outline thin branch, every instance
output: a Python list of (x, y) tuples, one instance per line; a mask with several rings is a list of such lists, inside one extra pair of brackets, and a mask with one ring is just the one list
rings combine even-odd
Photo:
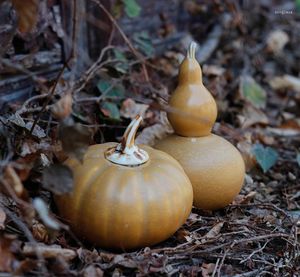
[(47, 99), (44, 103), (41, 110), (37, 116), (36, 120), (34, 121), (30, 131), (31, 135), (33, 131), (41, 116), (52, 99), (53, 96), (56, 90), (56, 88), (59, 82), (60, 81), (65, 69), (69, 66), (69, 62), (74, 58), (75, 49), (75, 45), (77, 25), (76, 15), (77, 13), (77, 4), (76, 0), (73, 0), (73, 16), (72, 43), (72, 47), (71, 52), (69, 57), (64, 63), (62, 68), (58, 74), (58, 75), (54, 84), (49, 94)]
[(97, 0), (90, 0), (92, 1), (102, 9), (109, 19), (113, 24), (116, 28), (122, 37), (129, 48), (136, 57), (141, 63), (143, 70), (144, 77), (146, 82), (149, 82), (149, 77), (147, 69), (145, 64), (143, 60), (143, 57), (136, 49), (132, 44), (117, 22), (113, 16), (111, 14), (101, 2)]

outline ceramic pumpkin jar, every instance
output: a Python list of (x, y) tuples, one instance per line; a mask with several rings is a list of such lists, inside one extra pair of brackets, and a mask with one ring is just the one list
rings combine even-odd
[(181, 164), (190, 179), (193, 186), (194, 196), (194, 205), (199, 208), (203, 209), (212, 210), (222, 208), (231, 203), (234, 198), (239, 192), (243, 183), (245, 172), (244, 162), (239, 152), (234, 146), (224, 139), (211, 133), (212, 128), (217, 116), (217, 109), (216, 104), (212, 96), (202, 83), (202, 74), (200, 66), (195, 57), (196, 43), (191, 43), (186, 57), (181, 64), (179, 72), (179, 83), (171, 97), (169, 103), (169, 107), (168, 118), (176, 133), (157, 142), (155, 148), (170, 154)]
[(71, 194), (60, 196), (55, 199), (60, 213), (70, 224), (75, 233), (80, 237), (85, 239), (98, 246), (106, 248), (126, 250), (155, 244), (168, 238), (185, 222), (191, 210), (193, 198), (193, 192), (191, 184), (179, 163), (169, 155), (163, 152), (147, 146), (135, 146), (135, 135), (142, 118), (138, 115), (127, 128), (120, 144), (108, 143), (90, 146), (85, 156), (82, 164), (75, 159), (69, 158), (65, 163), (72, 169), (74, 176), (74, 188)]

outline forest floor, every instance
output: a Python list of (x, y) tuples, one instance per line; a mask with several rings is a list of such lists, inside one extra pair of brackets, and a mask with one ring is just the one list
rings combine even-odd
[[(41, 276), (65, 275), (70, 276), (292, 276), (300, 276), (300, 182), (300, 20), (293, 1), (286, 1), (280, 9), (293, 10), (291, 14), (275, 13), (270, 1), (260, 1), (249, 8), (241, 7), (233, 1), (223, 5), (216, 3), (202, 5), (192, 2), (187, 8), (191, 16), (189, 31), (180, 44), (157, 56), (148, 39), (138, 46), (120, 30), (125, 41), (122, 46), (110, 45), (102, 50), (98, 60), (94, 63), (77, 79), (72, 78), (73, 71), (69, 69), (68, 61), (52, 83), (35, 76), (35, 93), (24, 102), (20, 101), (10, 102), (0, 112), (0, 272), (0, 276), (20, 275)], [(213, 95), (218, 105), (218, 118), (212, 132), (227, 139), (240, 150), (245, 161), (247, 172), (243, 188), (232, 204), (218, 211), (205, 211), (194, 208), (186, 223), (169, 239), (157, 245), (126, 253), (117, 253), (92, 246), (76, 237), (59, 215), (53, 200), (53, 194), (61, 194), (72, 190), (72, 182), (69, 171), (61, 164), (69, 154), (80, 159), (89, 144), (118, 141), (130, 121), (138, 113), (145, 117), (137, 142), (153, 145), (154, 141), (171, 133), (164, 110), (169, 95), (176, 86), (179, 62), (185, 53), (186, 46), (192, 39), (190, 33), (200, 46), (196, 56), (202, 67), (204, 84)], [(19, 66), (6, 53), (1, 70), (6, 74), (21, 71), (31, 76), (21, 60)], [(26, 41), (24, 48), (36, 47)], [(47, 36), (48, 41), (54, 37)]]

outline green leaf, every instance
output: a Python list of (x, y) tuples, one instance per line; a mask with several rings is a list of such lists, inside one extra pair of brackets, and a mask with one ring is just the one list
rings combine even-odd
[(125, 90), (123, 86), (121, 85), (115, 85), (113, 84), (108, 80), (103, 79), (98, 82), (97, 85), (98, 90), (106, 97), (119, 97), (124, 98)]
[(118, 0), (118, 1), (115, 2), (111, 8), (112, 15), (113, 15), (115, 19), (119, 19), (122, 15), (123, 8), (123, 4), (122, 2)]
[(298, 154), (297, 152), (296, 160), (299, 166), (300, 166), (300, 151)]
[(123, 2), (125, 6), (125, 13), (126, 13), (128, 17), (133, 18), (139, 16), (141, 11), (141, 7), (139, 5), (136, 1), (137, 0), (123, 0)]
[(119, 120), (120, 118), (120, 114), (119, 109), (116, 103), (109, 102), (105, 102), (101, 104), (101, 110), (104, 115), (109, 117), (113, 119)]
[(126, 62), (127, 60), (127, 59), (124, 53), (116, 48), (114, 48), (113, 51), (115, 58), (121, 61)]
[(300, 0), (295, 0), (296, 8), (298, 15), (300, 12)]
[(141, 32), (133, 34), (133, 40), (135, 41), (137, 48), (141, 50), (145, 55), (149, 57), (153, 55), (154, 53), (154, 48), (152, 44), (151, 38), (149, 36), (148, 32), (144, 31)]
[(256, 144), (252, 147), (251, 151), (254, 155), (261, 168), (262, 168), (264, 173), (266, 173), (276, 162), (278, 158), (278, 154), (276, 150), (270, 147), (264, 147), (264, 146), (260, 144)]
[(241, 78), (241, 80), (240, 90), (242, 97), (243, 97), (253, 105), (258, 108), (264, 108), (266, 104), (266, 98), (267, 96), (265, 91), (253, 78), (249, 76), (246, 76)]
[(115, 58), (121, 62), (117, 62), (114, 67), (117, 71), (124, 74), (128, 72), (128, 67), (129, 69), (128, 62), (128, 61), (124, 53), (119, 50), (115, 48), (114, 47), (113, 51)]

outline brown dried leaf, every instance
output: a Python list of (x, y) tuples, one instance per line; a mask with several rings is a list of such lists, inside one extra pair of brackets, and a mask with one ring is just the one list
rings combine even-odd
[(211, 275), (214, 271), (216, 265), (213, 263), (208, 263), (210, 264), (203, 263), (201, 267), (201, 269), (202, 277), (210, 277)]
[(175, 234), (176, 238), (179, 242), (184, 243), (188, 241), (191, 241), (192, 239), (190, 235), (190, 232), (187, 230), (183, 229), (179, 229)]
[(33, 205), (35, 209), (39, 215), (40, 218), (47, 227), (53, 230), (58, 230), (60, 229), (62, 224), (61, 224), (53, 217), (49, 214), (49, 212), (48, 208), (46, 204), (41, 198), (38, 197), (33, 200)]
[(0, 230), (4, 230), (5, 226), (6, 214), (0, 206)]
[(203, 65), (203, 74), (209, 76), (219, 76), (223, 74), (224, 74), (225, 70), (224, 68), (217, 65), (205, 65), (207, 64)]
[(259, 109), (251, 105), (246, 105), (244, 109), (243, 110), (243, 115), (238, 115), (238, 119), (242, 128), (247, 128), (253, 125), (258, 124), (265, 124), (265, 125), (269, 124), (269, 120), (265, 113), (263, 112)]
[(209, 231), (205, 236), (206, 239), (212, 239), (216, 237), (218, 235), (219, 235), (220, 232), (224, 224), (224, 222), (221, 222), (217, 223), (217, 224), (213, 226), (213, 228), (209, 230)]
[(272, 78), (269, 82), (270, 87), (275, 90), (286, 89), (291, 89), (298, 93), (300, 93), (300, 78), (294, 77), (296, 76), (286, 75), (282, 75), (284, 76)]
[(83, 276), (86, 277), (100, 277), (104, 276), (104, 272), (98, 267), (97, 267), (94, 265), (90, 265), (84, 269)]
[(139, 144), (143, 144), (154, 145), (157, 139), (161, 139), (165, 137), (169, 134), (173, 133), (173, 130), (170, 124), (167, 119), (166, 114), (165, 112), (161, 112), (160, 117), (160, 123), (157, 123), (151, 126), (144, 129), (143, 130), (137, 137), (136, 142)]
[(9, 165), (5, 168), (5, 170), (4, 175), (7, 181), (10, 185), (18, 197), (24, 196), (24, 194), (26, 194), (22, 183), (19, 177), (14, 168)]
[(270, 133), (285, 137), (296, 136), (300, 135), (300, 123), (295, 120), (289, 120), (277, 128), (267, 127), (267, 129)]
[[(45, 132), (40, 126), (36, 124), (32, 132), (32, 135), (37, 137), (38, 138), (42, 138), (46, 137), (46, 133)], [(27, 122), (25, 126), (25, 128), (29, 131), (31, 131), (33, 124), (33, 122)]]
[(254, 191), (249, 192), (247, 195), (240, 195), (240, 194), (236, 196), (232, 204), (235, 205), (243, 204), (247, 204), (252, 200), (255, 198), (256, 192)]
[(13, 240), (12, 238), (4, 237), (5, 236), (0, 236), (0, 272), (11, 272), (12, 270), (12, 265), (15, 260), (15, 258), (13, 254), (11, 249)]
[(145, 113), (149, 107), (149, 105), (136, 103), (133, 99), (129, 98), (124, 101), (123, 102), (120, 111), (120, 115), (123, 117), (127, 118), (134, 119), (138, 114), (144, 117)]
[(276, 54), (278, 54), (282, 51), (284, 47), (289, 41), (289, 37), (287, 33), (281, 30), (274, 30), (268, 35), (267, 40), (267, 49), (272, 52)]
[(36, 256), (36, 253), (40, 253), (45, 259), (57, 259), (58, 256), (63, 258), (64, 260), (69, 261), (73, 260), (77, 255), (75, 251), (74, 250), (62, 248), (58, 245), (53, 245), (49, 246), (42, 243), (36, 244), (38, 245), (33, 245), (29, 243), (25, 243), (24, 248), (23, 246), (22, 253), (26, 256)]
[(38, 11), (39, 1), (37, 0), (29, 0), (25, 1), (19, 0), (12, 0), (14, 6), (17, 12), (19, 18), (18, 27), (19, 31), (22, 33), (30, 32), (36, 26), (38, 15)]
[[(84, 263), (89, 264), (96, 263), (101, 261), (101, 259), (96, 249), (93, 249), (93, 251), (87, 250), (89, 249), (85, 249), (81, 247), (76, 251), (79, 259)], [(112, 255), (110, 260), (106, 261), (108, 260), (102, 259), (105, 262), (109, 262), (113, 259), (114, 255)]]
[(250, 171), (256, 164), (256, 160), (252, 152), (252, 143), (246, 140), (245, 140), (238, 142), (237, 147), (240, 151), (242, 155), (244, 162), (245, 163), (246, 171)]
[[(17, 113), (16, 113), (11, 116), (10, 116), (8, 120), (12, 123), (20, 127), (25, 129), (29, 132), (31, 131), (33, 124), (33, 122), (29, 122), (25, 123), (25, 122), (21, 116)], [(38, 138), (42, 138), (46, 137), (46, 135), (44, 131), (40, 126), (36, 124), (32, 132), (32, 135), (37, 137)]]
[(73, 188), (73, 174), (71, 170), (68, 166), (61, 164), (54, 164), (45, 168), (43, 171), (42, 180), (42, 184), (44, 188), (54, 193), (59, 195), (71, 192)]
[(35, 239), (40, 242), (48, 242), (49, 238), (47, 230), (45, 226), (39, 222), (35, 220), (34, 221), (32, 227), (32, 233)]
[(72, 105), (73, 101), (72, 96), (70, 93), (68, 93), (62, 97), (59, 101), (57, 101), (51, 109), (52, 115), (56, 118), (60, 120), (67, 118), (71, 114), (72, 110)]
[(59, 127), (59, 137), (62, 143), (63, 150), (69, 155), (74, 157), (81, 161), (82, 161), (84, 155), (89, 145), (91, 134), (90, 129), (78, 123), (76, 123), (70, 118), (66, 118), (66, 119), (62, 121)]

